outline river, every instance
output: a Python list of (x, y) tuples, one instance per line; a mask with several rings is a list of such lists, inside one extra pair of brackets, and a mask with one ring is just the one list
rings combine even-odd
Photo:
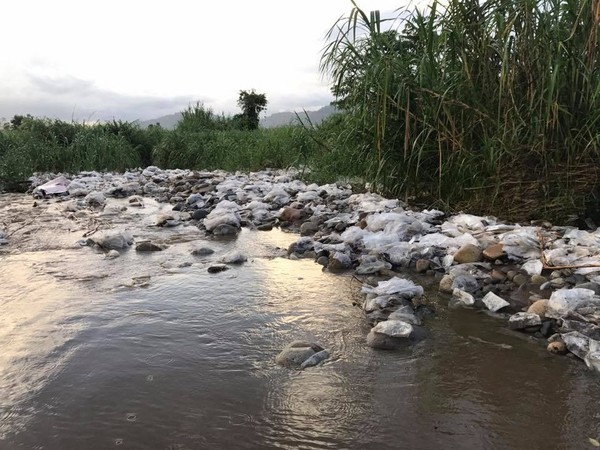
[[(267, 232), (243, 230), (236, 240), (208, 240), (194, 227), (154, 230), (140, 217), (135, 234), (161, 240), (170, 247), (159, 253), (138, 253), (132, 249), (109, 261), (97, 250), (73, 245), (82, 233), (58, 233), (51, 223), (26, 236), (31, 242), (20, 251), (0, 253), (0, 449), (272, 449), (419, 449), (450, 448), (455, 449), (592, 448), (589, 439), (600, 436), (600, 378), (578, 360), (548, 354), (543, 345), (507, 331), (503, 321), (475, 310), (447, 309), (447, 301), (426, 278), (418, 278), (438, 312), (424, 321), (428, 336), (417, 345), (398, 351), (378, 351), (365, 346), (369, 326), (361, 309), (353, 304), (361, 301), (360, 283), (349, 275), (328, 273), (311, 260), (287, 260), (284, 249), (298, 237), (277, 229)], [(314, 341), (331, 351), (332, 357), (321, 366), (295, 371), (276, 366), (274, 358), (285, 345), (297, 339)], [(246, 254), (249, 261), (222, 273), (208, 274), (205, 268), (231, 248)], [(201, 245), (215, 249), (214, 256), (191, 256), (190, 250)], [(123, 224), (133, 217), (120, 217)]]

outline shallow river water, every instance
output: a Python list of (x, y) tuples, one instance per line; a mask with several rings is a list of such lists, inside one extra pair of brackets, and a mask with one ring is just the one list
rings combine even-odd
[[(0, 449), (259, 449), (266, 448), (407, 449), (570, 449), (593, 448), (589, 440), (600, 436), (600, 379), (579, 361), (547, 354), (543, 346), (506, 331), (502, 321), (475, 311), (446, 309), (447, 299), (428, 287), (429, 300), (437, 306), (437, 314), (426, 319), (427, 338), (414, 347), (392, 352), (369, 349), (364, 343), (369, 327), (361, 310), (352, 303), (361, 300), (360, 284), (349, 275), (330, 275), (310, 260), (290, 261), (283, 250), (298, 237), (281, 231), (261, 232), (244, 230), (236, 240), (205, 240), (195, 227), (178, 227), (171, 230), (139, 229), (138, 234), (170, 244), (165, 252), (137, 253), (132, 249), (113, 261), (89, 247), (72, 247), (82, 233), (52, 235), (52, 225), (23, 251), (0, 253)], [(323, 365), (298, 372), (277, 366), (273, 359), (287, 343), (298, 339), (315, 341), (332, 352), (332, 358)], [(206, 267), (234, 247), (248, 256), (248, 262), (220, 274), (207, 274)], [(201, 258), (192, 256), (189, 249), (202, 245), (213, 248), (216, 254)]]

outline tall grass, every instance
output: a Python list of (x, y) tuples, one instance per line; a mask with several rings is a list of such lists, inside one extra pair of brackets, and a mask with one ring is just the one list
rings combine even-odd
[(236, 129), (235, 118), (214, 115), (211, 111), (197, 105), (184, 111), (183, 118), (175, 130), (166, 130), (159, 127), (143, 129), (134, 123), (115, 121), (90, 126), (74, 123), (28, 117), (17, 127), (8, 127), (0, 132), (0, 187), (15, 188), (26, 185), (25, 181), (35, 172), (49, 171), (74, 173), (83, 170), (122, 170), (155, 164), (165, 168), (222, 169), (231, 171), (273, 168), (299, 167), (308, 165), (317, 154), (315, 143), (301, 127), (295, 126), (280, 127), (274, 129), (246, 130)]
[(345, 121), (337, 146), (345, 145), (349, 157), (363, 161), (364, 174), (383, 190), (442, 204), (522, 218), (548, 216), (563, 218), (570, 214), (583, 211), (585, 204), (596, 202), (598, 180), (600, 105), (600, 76), (597, 51), (600, 0), (536, 0), (451, 1), (432, 2), (429, 8), (399, 11), (392, 19), (382, 19), (377, 12), (367, 14), (355, 5), (350, 14), (331, 29), (321, 63), (322, 70), (331, 77), (334, 95), (349, 116)]
[(153, 155), (155, 164), (167, 168), (177, 168), (183, 167), (195, 169), (222, 169), (230, 171), (243, 170), (258, 170), (266, 168), (283, 168), (306, 165), (311, 161), (315, 153), (315, 145), (301, 128), (296, 126), (289, 126), (270, 129), (262, 129), (250, 131), (240, 130), (187, 132), (176, 130), (168, 135), (156, 148)]

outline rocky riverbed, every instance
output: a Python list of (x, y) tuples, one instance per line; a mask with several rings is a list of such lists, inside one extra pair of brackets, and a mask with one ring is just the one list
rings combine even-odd
[[(600, 232), (553, 225), (549, 223), (510, 224), (493, 217), (482, 217), (466, 214), (448, 216), (438, 210), (418, 210), (397, 200), (384, 198), (374, 193), (353, 193), (350, 186), (341, 184), (316, 185), (303, 183), (295, 170), (236, 173), (169, 170), (150, 167), (121, 174), (86, 172), (75, 175), (45, 174), (31, 177), (33, 200), (28, 208), (4, 208), (0, 231), (0, 252), (15, 253), (38, 246), (52, 248), (52, 234), (40, 230), (65, 229), (73, 231), (75, 245), (103, 252), (106, 259), (119, 258), (124, 251), (161, 252), (174, 243), (161, 238), (161, 230), (179, 228), (183, 230), (178, 239), (192, 240), (200, 234), (234, 239), (242, 227), (266, 231), (278, 226), (302, 235), (284, 253), (291, 259), (310, 258), (330, 272), (352, 272), (363, 284), (364, 301), (361, 306), (373, 327), (366, 338), (367, 344), (376, 348), (388, 349), (411, 344), (427, 336), (427, 317), (435, 313), (422, 288), (409, 279), (416, 273), (438, 280), (440, 291), (446, 293), (451, 307), (480, 309), (506, 322), (507, 328), (520, 332), (547, 346), (549, 352), (579, 357), (592, 369), (600, 371)], [(131, 232), (131, 221), (136, 219), (135, 211), (151, 207), (149, 198), (169, 208), (158, 208), (147, 227), (153, 231), (143, 235)], [(244, 264), (246, 255), (233, 251), (205, 269), (212, 273), (226, 271), (232, 264)], [(310, 343), (307, 358), (320, 354), (309, 363), (298, 360), (296, 366), (307, 367), (320, 363), (330, 355), (316, 343)], [(196, 248), (192, 251), (196, 256), (210, 252), (210, 248)], [(123, 198), (117, 207), (108, 200)], [(290, 348), (304, 348), (292, 343)]]

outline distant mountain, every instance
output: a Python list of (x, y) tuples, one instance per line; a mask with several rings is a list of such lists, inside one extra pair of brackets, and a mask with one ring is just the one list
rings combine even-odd
[(163, 116), (158, 118), (145, 121), (140, 121), (139, 124), (141, 128), (146, 128), (150, 125), (155, 125), (158, 123), (162, 128), (169, 129), (174, 129), (179, 121), (181, 120), (182, 115), (181, 112)]
[[(260, 120), (260, 127), (269, 128), (297, 123), (296, 113), (289, 111), (271, 114)], [(174, 129), (182, 117), (181, 113), (175, 113), (148, 120), (139, 122), (140, 127), (146, 128), (150, 125), (160, 124), (161, 127), (167, 129)], [(313, 125), (320, 124), (326, 117), (338, 111), (334, 106), (329, 105), (313, 111), (305, 111)], [(299, 111), (298, 114), (303, 122), (307, 122), (306, 117), (303, 111)]]
[[(272, 114), (260, 120), (260, 127), (269, 128), (297, 123), (298, 121), (296, 113), (287, 111)], [(306, 115), (303, 111), (296, 112), (303, 122), (307, 123), (306, 116), (307, 114), (311, 124), (317, 125), (321, 123), (324, 119), (337, 111), (336, 107), (328, 105), (314, 111), (306, 111)]]

